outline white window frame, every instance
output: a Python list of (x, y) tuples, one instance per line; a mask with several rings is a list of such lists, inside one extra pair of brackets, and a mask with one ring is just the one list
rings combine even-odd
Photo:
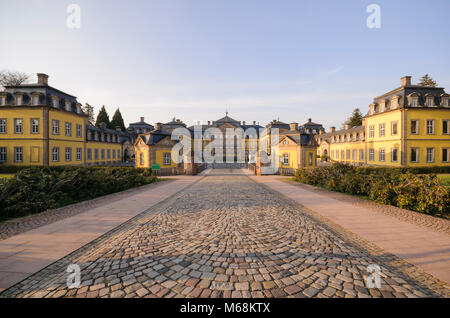
[(375, 127), (376, 126), (372, 125), (370, 126), (369, 127), (369, 138), (374, 138), (375, 134)]
[(53, 118), (52, 123), (52, 134), (55, 135), (59, 135), (60, 133), (60, 121), (58, 120), (54, 120)]
[(65, 122), (65, 136), (71, 137), (72, 135), (72, 123), (68, 122)]
[(87, 160), (92, 160), (92, 148), (88, 148), (87, 151)]
[(23, 162), (23, 147), (14, 147), (14, 162)]
[(5, 147), (0, 147), (0, 162), (6, 162), (7, 158), (7, 148)]
[[(393, 136), (398, 135), (398, 121), (395, 121), (391, 122), (391, 135)], [(394, 125), (395, 127), (395, 134), (394, 131)]]
[(426, 150), (426, 162), (428, 163), (432, 163), (434, 162), (435, 152), (434, 147), (427, 147)]
[(65, 150), (65, 161), (67, 162), (72, 161), (72, 148), (70, 147), (66, 147)]
[[(23, 132), (23, 119), (21, 118), (15, 118), (14, 121), (14, 133), (17, 134), (22, 134)], [(20, 127), (20, 129), (19, 130), (16, 128)], [(20, 121), (20, 125), (19, 123)]]
[(0, 118), (0, 134), (6, 134), (7, 132), (7, 119), (5, 118)]
[(375, 152), (373, 148), (372, 148), (370, 149), (369, 150), (369, 161), (374, 161), (375, 156)]
[(359, 151), (359, 161), (363, 161), (364, 159), (364, 151), (365, 150), (361, 149)]
[(52, 150), (52, 161), (55, 162), (59, 162), (59, 147), (53, 147)]
[[(449, 134), (450, 134), (450, 119), (447, 119), (442, 121), (442, 134), (446, 135)], [(446, 127), (447, 131), (445, 133), (444, 129), (444, 125), (446, 125)]]
[(164, 152), (163, 157), (163, 161), (164, 165), (171, 165), (171, 153), (167, 152)]
[(379, 137), (384, 137), (385, 135), (385, 123), (381, 123), (380, 125), (379, 123)]
[(385, 162), (385, 148), (379, 148), (379, 161), (381, 162)]
[[(435, 120), (433, 119), (427, 119), (426, 122), (426, 129), (427, 135), (433, 135), (435, 131)], [(429, 126), (429, 123), (431, 123), (431, 126)], [(431, 133), (429, 129), (429, 128), (431, 128)]]
[[(442, 148), (442, 162), (446, 163), (450, 162), (450, 148)], [(446, 157), (444, 160), (444, 149), (446, 152)]]
[(78, 124), (76, 124), (76, 137), (81, 138), (82, 136), (82, 125)]
[(31, 120), (30, 118), (31, 133), (34, 134), (39, 134), (39, 119), (37, 118), (32, 118)]
[(76, 159), (77, 161), (81, 161), (82, 159), (82, 148), (76, 148)]

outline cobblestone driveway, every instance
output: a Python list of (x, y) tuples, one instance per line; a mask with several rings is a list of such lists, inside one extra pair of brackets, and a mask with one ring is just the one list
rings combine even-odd
[[(234, 175), (222, 171), (208, 176), (169, 199), (157, 205), (4, 292), (1, 297), (289, 297), (427, 297), (448, 296), (448, 286), (429, 275), (378, 249), (307, 211), (303, 211), (293, 202), (242, 175)], [(367, 289), (365, 279), (368, 274), (366, 269), (369, 264), (378, 264), (381, 268), (381, 289)], [(81, 287), (77, 289), (67, 289), (67, 266), (73, 263), (81, 267)]]

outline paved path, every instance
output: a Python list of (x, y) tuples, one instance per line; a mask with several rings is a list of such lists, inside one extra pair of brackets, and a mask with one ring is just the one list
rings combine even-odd
[[(220, 171), (212, 170), (197, 182), (151, 208), (4, 292), (1, 297), (404, 297), (449, 296), (447, 286), (441, 282), (367, 242), (302, 208), (297, 203), (258, 183), (238, 171), (228, 170)], [(67, 276), (66, 269), (72, 263), (81, 267), (81, 287), (69, 289), (66, 284)], [(367, 265), (378, 264), (381, 268), (380, 288), (370, 288), (366, 285)]]
[(314, 211), (365, 239), (419, 267), (450, 285), (450, 237), (444, 233), (438, 233), (400, 220), (390, 216), (375, 212), (369, 209), (340, 201), (325, 195), (309, 191), (290, 182), (286, 182), (285, 178), (274, 176), (253, 177), (253, 179), (260, 182), (292, 199), (303, 206)]
[(172, 195), (199, 179), (195, 177), (185, 177), (156, 184), (141, 191), (132, 192), (128, 197), (119, 200), (114, 199), (112, 203), (106, 203), (99, 207), (89, 209), (85, 212), (26, 232), (0, 241), (0, 291), (11, 286), (75, 250), (79, 248), (161, 201)]

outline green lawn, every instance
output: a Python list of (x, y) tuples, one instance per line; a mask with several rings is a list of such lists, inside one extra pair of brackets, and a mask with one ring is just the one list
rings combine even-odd
[(438, 177), (441, 181), (442, 185), (450, 187), (450, 174), (439, 174), (437, 175)]

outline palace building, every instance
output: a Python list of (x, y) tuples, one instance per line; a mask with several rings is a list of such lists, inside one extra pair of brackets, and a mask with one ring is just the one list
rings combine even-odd
[(413, 85), (410, 76), (406, 76), (401, 79), (401, 86), (395, 89), (375, 98), (369, 107), (369, 111), (363, 120), (363, 125), (359, 127), (347, 128), (335, 132), (334, 126), (329, 133), (317, 135), (315, 139), (319, 142), (318, 155), (325, 160), (344, 162), (360, 165), (407, 167), (424, 166), (441, 166), (450, 164), (450, 117), (449, 94), (445, 93), (444, 88)]
[(10, 165), (40, 165), (47, 166), (70, 165), (91, 165), (118, 164), (122, 162), (122, 143), (123, 133), (103, 127), (96, 127), (88, 124), (88, 119), (81, 109), (81, 104), (77, 102), (77, 98), (53, 87), (48, 84), (49, 75), (38, 73), (38, 83), (13, 86), (6, 86), (4, 91), (0, 91), (0, 163)]

